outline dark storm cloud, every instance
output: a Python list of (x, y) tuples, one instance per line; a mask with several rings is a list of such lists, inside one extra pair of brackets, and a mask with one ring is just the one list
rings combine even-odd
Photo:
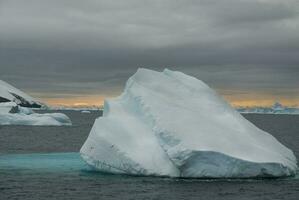
[(275, 94), (279, 93), (288, 96), (298, 95), (299, 75), (299, 2), (295, 0), (282, 1), (270, 0), (229, 0), (225, 1), (207, 0), (185, 0), (175, 1), (171, 0), (143, 1), (138, 0), (120, 1), (98, 1), (30, 0), (23, 1), (3, 0), (0, 3), (0, 78), (31, 92), (68, 95), (100, 93), (106, 95), (113, 95), (120, 91), (126, 79), (139, 67), (146, 67), (160, 70), (165, 67), (178, 70), (194, 75), (207, 82), (214, 88), (234, 93), (255, 90), (261, 90)]

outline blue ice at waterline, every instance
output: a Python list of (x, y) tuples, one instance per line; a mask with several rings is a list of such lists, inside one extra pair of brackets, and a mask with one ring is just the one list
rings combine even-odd
[(0, 155), (0, 170), (36, 170), (57, 171), (90, 171), (91, 169), (81, 158), (79, 153), (75, 152), (69, 153), (44, 153), (22, 154), (14, 154)]
[[(0, 173), (7, 170), (14, 170), (22, 172), (39, 172), (43, 173), (52, 172), (56, 173), (59, 172), (67, 173), (68, 172), (87, 172), (93, 174), (96, 170), (85, 163), (78, 152), (69, 152), (67, 153), (43, 153), (21, 154), (12, 154), (0, 155)], [(286, 179), (292, 179), (299, 180), (299, 173), (294, 177), (290, 177)], [(102, 172), (98, 174), (103, 174)], [(238, 178), (234, 180), (239, 180)]]

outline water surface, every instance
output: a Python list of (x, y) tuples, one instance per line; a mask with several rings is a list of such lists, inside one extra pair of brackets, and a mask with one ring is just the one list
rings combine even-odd
[[(95, 172), (80, 158), (78, 151), (87, 137), (95, 118), (101, 115), (100, 111), (89, 114), (82, 114), (77, 111), (67, 111), (66, 114), (71, 117), (74, 127), (45, 127), (11, 126), (0, 126), (0, 199), (89, 199), (202, 199), (206, 200), (213, 199), (251, 199), (278, 199), (299, 200), (299, 177), (275, 179), (208, 179), (187, 179), (152, 177), (141, 177), (113, 175)], [(244, 116), (259, 127), (271, 133), (285, 145), (293, 150), (298, 159), (299, 153), (299, 116), (291, 115), (258, 115), (250, 114)]]

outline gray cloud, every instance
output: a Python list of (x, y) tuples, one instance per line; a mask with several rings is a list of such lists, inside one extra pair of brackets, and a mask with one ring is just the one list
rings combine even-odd
[(0, 3), (0, 78), (28, 91), (36, 93), (54, 95), (83, 95), (97, 93), (105, 95), (114, 95), (120, 91), (126, 79), (139, 67), (146, 67), (160, 70), (165, 67), (179, 70), (196, 76), (217, 89), (237, 94), (238, 92), (255, 91), (288, 96), (298, 96), (299, 74), (299, 3), (295, 0), (278, 1), (274, 0), (235, 0), (219, 1), (213, 0), (189, 1), (155, 0), (101, 1), (89, 0), (83, 1), (75, 0), (71, 1), (57, 0), (29, 0), (25, 1), (3, 0)]

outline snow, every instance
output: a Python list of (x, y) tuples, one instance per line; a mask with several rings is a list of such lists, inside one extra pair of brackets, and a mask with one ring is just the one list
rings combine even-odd
[(2, 102), (11, 101), (23, 106), (30, 107), (34, 107), (38, 108), (42, 106), (43, 104), (36, 100), (32, 97), (28, 95), (20, 90), (5, 82), (1, 80), (0, 81), (0, 103)]
[(162, 73), (146, 69), (139, 69), (127, 82), (123, 94), (114, 100), (105, 100), (103, 117), (96, 119), (89, 136), (80, 151), (81, 155), (86, 162), (98, 170), (111, 173), (138, 175), (148, 175), (178, 177), (204, 177), (223, 178), (279, 176), (286, 176), (295, 175), (297, 168), (297, 162), (293, 152), (279, 142), (270, 134), (258, 128), (243, 117), (202, 81), (182, 73), (165, 69)]
[(3, 113), (7, 113), (11, 112), (11, 111), (13, 107), (17, 107), (17, 104), (13, 102), (7, 102), (5, 103), (0, 103), (0, 114)]
[(0, 103), (0, 125), (26, 125), (47, 126), (53, 126), (72, 125), (71, 121), (65, 114), (59, 113), (49, 113), (41, 114), (35, 113), (32, 109), (28, 108), (25, 108), (18, 105), (14, 102), (9, 102), (5, 103)]

